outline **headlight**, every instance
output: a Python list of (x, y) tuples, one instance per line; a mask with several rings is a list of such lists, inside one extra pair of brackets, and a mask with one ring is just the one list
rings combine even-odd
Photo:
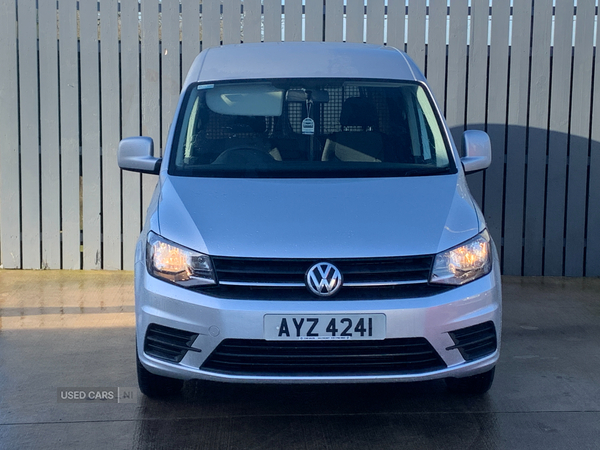
[(454, 285), (461, 285), (469, 282), (488, 274), (491, 270), (492, 266), (492, 256), (490, 238), (488, 232), (484, 231), (474, 238), (459, 246), (436, 255), (430, 279), (431, 283), (447, 284)]
[(210, 257), (178, 245), (150, 232), (148, 235), (146, 254), (148, 272), (155, 277), (186, 287), (215, 284), (216, 282)]

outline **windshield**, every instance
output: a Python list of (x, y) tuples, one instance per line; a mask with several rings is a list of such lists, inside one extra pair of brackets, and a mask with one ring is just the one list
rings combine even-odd
[(455, 173), (456, 169), (440, 126), (440, 121), (425, 90), (418, 83), (377, 81), (314, 79), (268, 80), (258, 82), (194, 84), (187, 91), (178, 122), (169, 167), (169, 174), (181, 176), (230, 177), (322, 177), (416, 176)]

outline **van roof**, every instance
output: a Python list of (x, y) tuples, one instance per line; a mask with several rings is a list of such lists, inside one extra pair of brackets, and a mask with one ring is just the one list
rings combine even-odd
[(392, 47), (363, 44), (320, 42), (267, 42), (260, 43), (236, 44), (210, 48), (201, 52), (195, 60), (184, 83), (184, 89), (191, 83), (243, 79), (286, 78), (352, 78), (375, 79), (411, 80), (426, 81), (413, 61), (404, 53)]

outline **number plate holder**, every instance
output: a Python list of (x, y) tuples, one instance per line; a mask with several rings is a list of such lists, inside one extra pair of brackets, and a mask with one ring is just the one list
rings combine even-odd
[(264, 339), (269, 340), (383, 340), (386, 336), (386, 314), (316, 314), (312, 315), (306, 314), (292, 314), (288, 315), (264, 315)]

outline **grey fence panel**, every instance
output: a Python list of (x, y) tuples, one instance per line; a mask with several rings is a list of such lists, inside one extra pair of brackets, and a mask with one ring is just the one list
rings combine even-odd
[(32, 0), (0, 0), (0, 58), (0, 260), (3, 267), (34, 268), (132, 268), (135, 243), (158, 177), (122, 172), (116, 166), (116, 148), (121, 137), (143, 134), (154, 138), (156, 156), (162, 155), (179, 95), (180, 83), (200, 49), (229, 43), (292, 40), (382, 43), (406, 50), (427, 76), (435, 96), (443, 108), (458, 147), (464, 128), (486, 129), (492, 141), (493, 165), (485, 172), (467, 177), (473, 196), (479, 202), (502, 257), (505, 274), (600, 276), (600, 239), (595, 231), (600, 227), (600, 123), (600, 59), (596, 55), (598, 11), (595, 0), (564, 1), (542, 0), (486, 1), (369, 0), (287, 1), (265, 0), (143, 0), (122, 0), (41, 2)]
[(363, 37), (364, 15), (364, 4), (362, 0), (347, 0), (346, 13), (346, 41), (351, 42), (360, 43), (364, 42)]
[(241, 41), (241, 4), (240, 0), (228, 0), (223, 3), (223, 44), (239, 44)]
[(502, 226), (503, 220), (505, 145), (507, 102), (509, 34), (510, 12), (510, 2), (494, 2), (492, 9), (490, 51), (490, 64), (488, 82), (487, 130), (492, 144), (492, 163), (485, 173), (484, 212), (487, 224), (491, 234), (495, 240), (499, 250), (502, 254)]
[(323, 4), (314, 1), (312, 2), (306, 2), (305, 7), (305, 40), (308, 41), (319, 42), (323, 40)]
[[(83, 269), (102, 269), (101, 240), (101, 171), (100, 164), (101, 160), (100, 149), (100, 103), (99, 96), (100, 88), (98, 54), (99, 37), (98, 8), (97, 2), (80, 2), (80, 23), (81, 123), (82, 134), (81, 138), (82, 178), (82, 211)], [(103, 13), (108, 4), (103, 3)]]
[(117, 150), (120, 137), (120, 105), (112, 100), (119, 96), (118, 33), (118, 0), (102, 0), (100, 25), (101, 33), (101, 75), (102, 167), (103, 182), (102, 186), (103, 268), (111, 270), (122, 268), (121, 239), (121, 172), (117, 164)]
[(200, 50), (200, 17), (198, 0), (183, 1), (181, 6), (182, 10), (181, 29), (182, 37), (181, 42), (182, 50), (182, 73), (184, 78)]
[(426, 24), (426, 0), (409, 0), (408, 9), (408, 19), (407, 42), (406, 48), (409, 55), (412, 58), (423, 73), (425, 72), (425, 46)]
[(594, 0), (579, 0), (577, 7), (577, 20), (572, 80), (573, 86), (571, 105), (567, 198), (566, 211), (565, 266), (565, 276), (584, 276), (584, 260), (585, 240), (587, 179), (591, 100), (590, 95), (592, 88), (593, 49), (595, 13)]
[(302, 41), (302, 0), (286, 0), (284, 14), (285, 16), (284, 25), (285, 41)]
[[(39, 2), (39, 34), (42, 38), (39, 42), (39, 71), (45, 75), (40, 80), (40, 140), (41, 162), (41, 187), (42, 255), (41, 268), (59, 268), (61, 251), (60, 236), (60, 166), (59, 147), (58, 58), (58, 34), (56, 5), (51, 2)], [(0, 224), (0, 235), (4, 230)]]
[(16, 6), (14, 1), (2, 1), (0, 5), (0, 56), (2, 63), (0, 67), (0, 211), (0, 248), (1, 252), (0, 262), (4, 268), (21, 268), (21, 246), (20, 215), (15, 212), (20, 212), (19, 139), (18, 131), (19, 123), (17, 112), (19, 109), (17, 88), (18, 84), (17, 67), (17, 33)]
[(555, 23), (551, 91), (550, 116), (549, 122), (552, 133), (552, 138), (549, 142), (547, 169), (546, 216), (544, 258), (544, 274), (558, 276), (563, 275), (565, 198), (566, 186), (570, 92), (565, 86), (570, 86), (571, 78), (573, 18), (573, 5), (568, 2), (557, 2), (555, 9)]
[(529, 124), (527, 148), (527, 175), (526, 197), (523, 272), (532, 275), (541, 276), (543, 272), (543, 242), (545, 207), (546, 163), (546, 156), (548, 141), (547, 134), (549, 92), (551, 35), (553, 4), (552, 0), (535, 0), (532, 34), (532, 42), (529, 102)]
[(261, 6), (261, 0), (244, 0), (243, 36), (243, 42), (248, 43), (252, 43), (261, 42), (261, 25), (262, 21)]
[(211, 47), (219, 46), (221, 42), (221, 21), (220, 14), (221, 0), (202, 0), (201, 34), (202, 50)]
[(443, 112), (445, 103), (446, 89), (447, 35), (447, 5), (443, 2), (432, 2), (429, 7), (429, 28), (427, 52), (427, 69), (425, 74), (435, 97)]
[(367, 7), (367, 27), (366, 42), (372, 44), (376, 44), (380, 45), (384, 43), (384, 17), (385, 7), (384, 0), (369, 0)]
[(529, 64), (531, 11), (531, 2), (527, 0), (514, 1), (512, 27), (512, 40), (510, 64), (508, 120), (506, 162), (504, 236), (504, 260), (503, 265), (504, 273), (512, 275), (520, 275), (522, 271), (525, 174), (525, 152), (527, 140), (526, 128), (527, 120), (529, 86), (528, 79)]
[(387, 29), (386, 44), (404, 51), (405, 49), (405, 31), (406, 11), (405, 0), (388, 0), (387, 15)]
[[(145, 0), (141, 5), (141, 72), (142, 76), (141, 85), (141, 121), (142, 135), (151, 137), (154, 142), (154, 156), (160, 156), (160, 100), (159, 41), (158, 0)], [(146, 211), (152, 197), (157, 181), (156, 175), (142, 175), (142, 211)]]
[(589, 155), (589, 184), (587, 200), (588, 202), (588, 214), (586, 226), (586, 254), (585, 259), (586, 269), (585, 276), (592, 276), (596, 277), (600, 276), (600, 233), (597, 232), (600, 230), (600, 58), (598, 54), (598, 49), (600, 45), (600, 33), (597, 33), (595, 45), (596, 49), (594, 67), (594, 79), (592, 119)]
[(22, 261), (23, 269), (40, 268), (40, 212), (39, 208), (40, 194), (39, 160), (38, 95), (38, 86), (37, 77), (38, 71), (37, 48), (37, 13), (35, 0), (20, 1), (18, 12), (19, 73), (20, 115), (21, 179)]
[[(181, 87), (180, 82), (180, 54), (179, 50), (180, 36), (180, 29), (179, 6), (177, 2), (166, 2), (162, 4), (161, 25), (161, 99), (161, 147), (164, 153), (170, 127), (178, 102)], [(237, 22), (239, 28), (239, 16)], [(235, 0), (231, 3), (235, 4)], [(239, 37), (237, 43), (239, 43)]]
[[(489, 19), (489, 5), (484, 2), (473, 2), (471, 9), (470, 41), (468, 48), (468, 73), (466, 122), (469, 129), (485, 130), (484, 120), (486, 112), (487, 100), (488, 43)], [(483, 173), (479, 172), (468, 176), (468, 183), (472, 194), (478, 204), (483, 206)]]
[(263, 0), (264, 10), (264, 41), (274, 42), (281, 41), (282, 18), (281, 11), (281, 1), (277, 0)]
[(80, 108), (78, 71), (77, 24), (77, 0), (64, 0), (59, 3), (60, 57), (59, 59), (60, 77), (61, 164), (62, 230), (62, 269), (80, 269), (80, 186), (79, 143), (80, 139), (79, 126), (79, 112)]
[(460, 148), (461, 139), (465, 124), (466, 92), (467, 58), (467, 20), (468, 4), (467, 0), (452, 0), (450, 4), (450, 9), (448, 31), (448, 52), (447, 75), (447, 84), (453, 88), (447, 90), (446, 94), (445, 113), (448, 124), (452, 131), (456, 145)]
[(343, 42), (343, 15), (344, 9), (343, 0), (329, 0), (326, 2), (325, 19), (325, 40), (331, 42)]
[[(121, 84), (122, 98), (121, 117), (122, 137), (136, 136), (140, 134), (140, 94), (139, 31), (138, 4), (137, 0), (121, 0), (121, 56), (120, 60), (121, 68)], [(123, 254), (123, 269), (132, 271), (134, 264), (134, 255), (136, 243), (142, 224), (141, 197), (141, 175), (133, 172), (122, 171), (122, 214)], [(196, 24), (196, 43), (199, 51), (199, 28)], [(186, 62), (186, 51), (184, 46), (183, 53), (184, 65)]]

